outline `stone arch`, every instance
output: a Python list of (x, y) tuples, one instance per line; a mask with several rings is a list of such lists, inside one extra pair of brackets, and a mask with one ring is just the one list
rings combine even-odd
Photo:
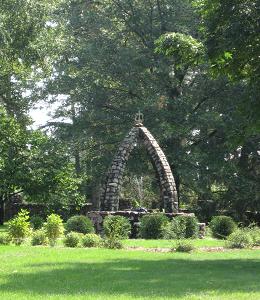
[(121, 186), (124, 171), (129, 157), (139, 138), (143, 143), (151, 158), (160, 183), (161, 199), (165, 212), (178, 212), (178, 204), (177, 193), (174, 178), (169, 164), (164, 153), (155, 139), (148, 129), (141, 124), (138, 124), (134, 127), (133, 127), (124, 139), (119, 147), (117, 152), (113, 160), (110, 168), (107, 174), (105, 184), (101, 191), (101, 195), (100, 199), (101, 203), (101, 210), (110, 211), (117, 211), (119, 206), (119, 190)]

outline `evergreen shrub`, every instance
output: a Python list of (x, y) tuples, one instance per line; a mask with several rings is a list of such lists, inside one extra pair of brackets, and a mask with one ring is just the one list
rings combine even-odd
[(40, 245), (47, 245), (48, 243), (48, 239), (44, 231), (44, 230), (39, 229), (39, 230), (34, 231), (32, 235), (31, 245), (33, 246)]
[(194, 216), (187, 216), (183, 215), (185, 216), (178, 216), (173, 218), (171, 222), (167, 224), (163, 230), (163, 237), (166, 239), (177, 239), (190, 238), (194, 238), (198, 237), (199, 230), (198, 219)]
[(81, 240), (81, 235), (83, 234), (76, 232), (69, 232), (65, 237), (63, 241), (64, 245), (68, 247), (73, 247), (73, 248), (78, 246), (79, 245)]
[(99, 247), (101, 245), (102, 241), (101, 237), (99, 235), (95, 234), (87, 234), (83, 236), (82, 241), (82, 245), (85, 247)]
[(244, 229), (238, 229), (232, 233), (228, 236), (226, 244), (228, 248), (248, 248), (252, 246), (253, 244), (253, 240), (248, 230)]
[(71, 232), (71, 231), (80, 233), (85, 234), (90, 233), (94, 233), (94, 227), (91, 220), (87, 217), (82, 215), (75, 215), (68, 219), (68, 220), (66, 223), (65, 228), (67, 232)]
[(164, 229), (167, 225), (169, 223), (168, 218), (163, 214), (159, 213), (155, 213), (153, 214), (149, 214), (142, 217), (140, 223), (140, 236), (145, 239), (159, 239), (163, 237), (163, 233)]
[(103, 224), (105, 236), (109, 239), (124, 239), (128, 238), (131, 232), (131, 226), (130, 221), (126, 218), (122, 216), (108, 216), (104, 219), (104, 223)]
[(177, 252), (188, 252), (188, 253), (196, 249), (194, 245), (189, 241), (185, 240), (180, 240), (179, 242), (178, 240), (175, 250)]
[(34, 230), (40, 229), (43, 225), (44, 223), (44, 219), (42, 217), (34, 215), (34, 216), (31, 217), (30, 220), (31, 225)]
[(123, 244), (122, 244), (121, 240), (114, 238), (109, 238), (104, 240), (103, 241), (103, 246), (104, 248), (113, 249), (121, 249), (123, 248)]
[(232, 218), (228, 216), (214, 216), (211, 221), (209, 225), (212, 232), (213, 237), (221, 239), (224, 239), (232, 233), (237, 229), (237, 225), (236, 224)]

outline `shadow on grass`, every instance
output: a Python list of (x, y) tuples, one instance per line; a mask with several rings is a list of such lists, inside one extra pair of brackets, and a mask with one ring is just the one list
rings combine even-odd
[(243, 293), (260, 291), (260, 260), (249, 259), (217, 260), (202, 260), (169, 259), (160, 261), (124, 259), (120, 259), (103, 263), (68, 263), (46, 264), (35, 264), (28, 267), (31, 272), (19, 273), (15, 273), (6, 277), (6, 283), (0, 286), (0, 291), (27, 292), (43, 295), (58, 294), (68, 295), (85, 294), (93, 294), (97, 296), (105, 295), (109, 296), (115, 294), (126, 294), (137, 297), (180, 297), (190, 293), (195, 294), (208, 293), (215, 291), (220, 293), (241, 292)]

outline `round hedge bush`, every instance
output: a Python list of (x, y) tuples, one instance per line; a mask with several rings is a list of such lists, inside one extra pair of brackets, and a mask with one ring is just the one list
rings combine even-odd
[(167, 224), (163, 230), (163, 237), (166, 239), (176, 239), (191, 238), (195, 238), (198, 236), (199, 230), (198, 219), (194, 216), (187, 216), (183, 215), (185, 216), (178, 216), (173, 218), (171, 222)]
[(104, 220), (104, 224), (103, 224), (105, 236), (110, 239), (110, 238), (115, 239), (124, 239), (128, 238), (130, 233), (131, 233), (131, 226), (130, 221), (126, 218), (122, 216), (107, 216)]
[(163, 214), (159, 213), (155, 213), (153, 214), (149, 214), (142, 217), (140, 223), (140, 236), (145, 239), (159, 239), (163, 237), (163, 233), (164, 229), (167, 225), (169, 223), (168, 218)]
[(232, 233), (237, 229), (237, 225), (236, 224), (232, 218), (228, 216), (217, 216), (213, 217), (210, 223), (210, 228), (212, 232), (213, 237), (221, 239), (224, 239)]
[(247, 248), (252, 246), (253, 244), (253, 240), (250, 234), (247, 230), (242, 229), (238, 229), (229, 235), (227, 239), (227, 247), (232, 248)]
[(76, 232), (85, 234), (90, 233), (94, 233), (94, 227), (91, 221), (88, 217), (81, 215), (75, 215), (68, 219), (65, 226), (66, 232)]
[(63, 241), (64, 245), (68, 247), (72, 247), (73, 248), (78, 246), (81, 240), (81, 236), (80, 233), (76, 232), (71, 232), (69, 233), (65, 236), (65, 237)]
[(121, 240), (112, 238), (108, 238), (103, 241), (103, 247), (109, 249), (123, 249), (123, 242), (122, 244)]
[(84, 235), (82, 239), (82, 243), (83, 247), (99, 247), (101, 245), (102, 241), (101, 237), (99, 235), (95, 234), (87, 234), (85, 235)]
[(42, 217), (35, 215), (31, 217), (30, 220), (31, 225), (34, 230), (40, 229), (43, 225), (44, 223), (44, 219)]
[(48, 239), (44, 231), (45, 230), (37, 230), (33, 232), (32, 237), (31, 244), (32, 246), (41, 245), (47, 245), (48, 243)]

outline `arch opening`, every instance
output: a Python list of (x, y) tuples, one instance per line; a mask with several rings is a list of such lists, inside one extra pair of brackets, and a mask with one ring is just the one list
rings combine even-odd
[(122, 183), (123, 176), (128, 159), (136, 144), (141, 141), (146, 149), (159, 179), (160, 195), (162, 206), (166, 212), (172, 213), (173, 212), (178, 212), (178, 206), (177, 193), (174, 178), (169, 164), (164, 153), (155, 139), (148, 129), (141, 124), (136, 124), (126, 136), (117, 151), (106, 177), (105, 183), (101, 191), (101, 195), (100, 199), (101, 205), (101, 210), (110, 211), (117, 211), (119, 207), (119, 194)]

